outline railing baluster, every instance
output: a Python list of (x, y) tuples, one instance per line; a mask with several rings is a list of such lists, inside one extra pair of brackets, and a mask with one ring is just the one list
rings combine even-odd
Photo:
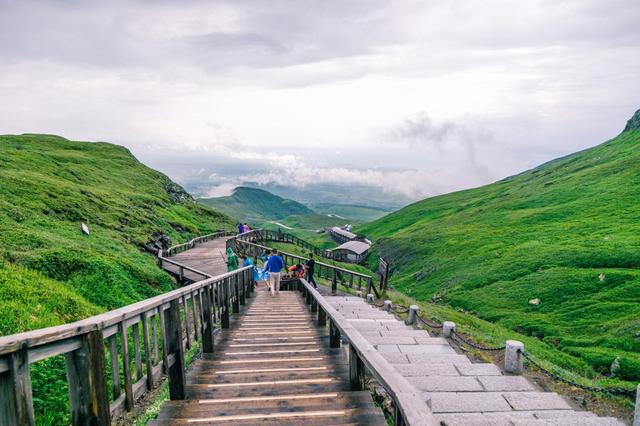
[(186, 295), (185, 295), (181, 297), (181, 303), (183, 307), (184, 313), (184, 326), (186, 337), (186, 348), (188, 349), (191, 347), (190, 324), (188, 304), (186, 299)]
[[(149, 317), (146, 312), (142, 314), (142, 323), (143, 339), (145, 354), (146, 377), (147, 389), (150, 390), (153, 388), (154, 379), (153, 374), (152, 349), (149, 328)], [(153, 322), (155, 320), (152, 318)]]
[(14, 352), (8, 356), (9, 367), (9, 371), (0, 374), (0, 424), (13, 425), (35, 425), (35, 418), (33, 409), (32, 392), (28, 355), (28, 351), (24, 349)]
[(172, 361), (168, 367), (169, 391), (171, 400), (185, 400), (185, 390), (184, 357), (182, 329), (179, 312), (179, 302), (175, 299), (170, 302), (170, 306), (165, 317), (164, 329), (168, 339), (167, 345), (168, 347), (168, 352), (172, 357)]
[(133, 409), (134, 401), (133, 389), (132, 384), (130, 363), (129, 348), (127, 330), (126, 323), (123, 321), (118, 324), (121, 338), (121, 347), (123, 364), (123, 368), (125, 391), (126, 410), (129, 411)]
[(203, 353), (213, 353), (214, 349), (214, 342), (212, 317), (212, 300), (209, 295), (212, 291), (212, 286), (207, 286), (201, 297), (200, 297), (203, 315), (202, 340), (202, 349)]
[(116, 341), (116, 335), (112, 335), (108, 341), (110, 358), (112, 385), (112, 390), (113, 400), (116, 400), (121, 394), (119, 368), (118, 353)]
[(333, 319), (330, 319), (329, 323), (330, 327), (330, 340), (330, 348), (339, 348), (340, 346), (340, 332)]
[(222, 297), (221, 318), (221, 327), (225, 329), (229, 327), (229, 308), (230, 280), (227, 276), (222, 282), (221, 288), (222, 292)]
[(364, 382), (365, 376), (364, 365), (357, 351), (354, 346), (350, 344), (349, 347), (349, 372), (351, 388), (355, 391), (359, 391), (364, 390)]
[(139, 329), (139, 325), (140, 324), (136, 323), (131, 326), (133, 338), (134, 355), (136, 370), (136, 381), (140, 380), (143, 376), (142, 367), (141, 355), (140, 346)]
[(232, 287), (234, 295), (232, 305), (234, 315), (240, 312), (239, 286), (239, 275), (237, 274), (229, 278), (233, 281), (233, 283)]
[(193, 314), (194, 336), (195, 341), (198, 341), (200, 338), (200, 334), (201, 330), (200, 326), (201, 322), (200, 314), (201, 310), (199, 306), (200, 290), (196, 290), (198, 291), (191, 293), (191, 297)]
[(87, 332), (82, 338), (82, 344), (80, 348), (65, 354), (66, 368), (72, 424), (77, 425), (90, 425), (105, 426), (110, 425), (110, 412), (106, 381), (104, 376), (105, 364), (105, 355), (102, 330)]
[(165, 316), (165, 310), (162, 303), (158, 308), (159, 311), (160, 329), (162, 344), (163, 366), (162, 370), (166, 375), (169, 367), (168, 362), (168, 343), (165, 325), (166, 321)]
[(151, 321), (151, 329), (152, 341), (151, 339), (153, 350), (153, 365), (157, 365), (158, 361), (158, 354), (159, 354), (158, 350), (158, 346), (157, 321), (157, 315), (153, 314), (150, 319)]

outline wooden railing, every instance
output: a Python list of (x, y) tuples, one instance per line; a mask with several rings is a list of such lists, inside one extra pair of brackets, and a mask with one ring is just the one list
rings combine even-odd
[(345, 340), (349, 347), (349, 373), (351, 388), (355, 390), (365, 390), (365, 376), (371, 376), (382, 386), (393, 401), (394, 408), (393, 419), (395, 425), (417, 425), (434, 426), (439, 424), (428, 407), (424, 396), (419, 392), (400, 374), (393, 367), (339, 312), (335, 310), (327, 300), (303, 278), (299, 283), (299, 289), (302, 293), (312, 313), (317, 313), (317, 326), (322, 327), (329, 325), (329, 348), (337, 348), (341, 347), (341, 340)]
[(250, 279), (251, 268), (247, 267), (209, 279), (118, 309), (77, 322), (8, 336), (0, 337), (0, 425), (31, 425), (35, 424), (29, 364), (59, 355), (64, 355), (66, 368), (72, 424), (77, 425), (110, 425), (112, 419), (124, 411), (132, 409), (137, 399), (153, 387), (165, 371), (168, 378), (170, 399), (185, 399), (185, 350), (199, 339), (204, 353), (214, 352), (214, 328), (228, 328), (230, 314), (238, 312), (253, 289)]
[[(317, 261), (315, 263), (316, 267), (315, 276), (332, 281), (332, 292), (335, 294), (338, 284), (348, 288), (366, 289), (367, 294), (373, 293), (379, 298), (381, 293), (374, 283), (372, 276), (356, 272), (336, 266)], [(244, 234), (240, 234), (235, 237), (228, 240), (226, 245), (241, 253), (242, 252), (257, 259), (270, 248), (260, 243), (264, 241), (263, 235), (264, 230), (255, 230)], [(281, 251), (279, 252), (287, 266), (293, 265), (299, 262), (304, 263), (308, 258)]]
[(298, 246), (318, 256), (334, 259), (330, 250), (324, 250), (296, 236), (286, 232), (281, 231), (265, 230), (259, 230), (263, 242), (269, 241), (272, 242), (279, 242), (297, 245)]
[[(175, 274), (182, 283), (187, 277), (186, 272), (190, 273), (189, 281), (194, 282), (206, 279), (211, 278), (211, 275), (170, 259), (169, 257), (193, 248), (198, 244), (218, 238), (226, 237), (235, 235), (235, 233), (228, 231), (217, 231), (217, 232), (197, 237), (185, 243), (173, 246), (166, 250), (159, 250), (157, 254), (157, 259), (159, 267)], [(173, 266), (171, 267), (166, 267), (166, 264)]]
[(159, 257), (169, 257), (195, 247), (197, 244), (219, 238), (227, 236), (232, 236), (236, 235), (235, 232), (227, 231), (217, 231), (210, 234), (196, 237), (189, 241), (178, 245), (175, 245), (165, 250), (160, 250), (158, 254)]

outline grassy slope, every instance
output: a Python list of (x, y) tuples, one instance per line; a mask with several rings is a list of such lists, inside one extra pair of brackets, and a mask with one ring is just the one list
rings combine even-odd
[[(46, 135), (0, 136), (0, 335), (73, 320), (140, 300), (171, 288), (171, 278), (157, 268), (152, 255), (143, 252), (142, 248), (155, 232), (167, 234), (177, 243), (204, 232), (233, 225), (231, 219), (195, 203), (164, 175), (141, 164), (124, 148), (105, 143), (81, 143)], [(86, 222), (91, 230), (90, 237), (80, 233), (80, 221)], [(73, 300), (78, 309), (69, 310), (65, 302)], [(178, 198), (182, 197), (182, 201), (174, 202), (167, 188)], [(44, 284), (49, 292), (37, 294)], [(17, 293), (16, 286), (25, 290)]]
[[(594, 148), (543, 165), (535, 169), (484, 187), (445, 195), (421, 201), (359, 229), (376, 240), (375, 248), (379, 254), (390, 259), (393, 265), (393, 283), (396, 289), (424, 301), (437, 294), (442, 301), (500, 325), (541, 339), (557, 349), (585, 360), (596, 371), (606, 373), (616, 356), (621, 357), (620, 379), (640, 381), (640, 338), (635, 335), (640, 329), (640, 245), (638, 219), (640, 213), (640, 131), (632, 130)], [(528, 304), (529, 299), (541, 299), (541, 305)]]
[[(72, 142), (56, 136), (40, 135), (0, 136), (0, 335), (4, 335), (73, 321), (152, 296), (172, 288), (172, 279), (156, 267), (154, 256), (142, 250), (154, 233), (169, 235), (174, 243), (185, 241), (196, 235), (223, 228), (233, 228), (233, 222), (230, 218), (197, 204), (179, 187), (162, 174), (141, 164), (124, 148), (105, 143)], [(31, 371), (35, 409), (39, 424), (61, 424), (69, 422), (63, 357), (54, 357), (33, 365)], [(91, 232), (87, 237), (80, 232), (80, 221), (87, 222)]]
[(217, 209), (243, 221), (254, 222), (268, 220), (280, 220), (292, 215), (300, 215), (313, 214), (313, 211), (304, 205), (292, 200), (282, 198), (266, 191), (254, 188), (238, 187), (231, 196), (205, 199), (200, 199), (199, 202), (203, 204)]

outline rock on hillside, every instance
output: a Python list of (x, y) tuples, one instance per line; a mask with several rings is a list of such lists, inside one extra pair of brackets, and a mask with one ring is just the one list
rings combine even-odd
[(632, 130), (640, 130), (640, 108), (633, 116), (631, 119), (629, 119), (624, 130), (624, 132)]

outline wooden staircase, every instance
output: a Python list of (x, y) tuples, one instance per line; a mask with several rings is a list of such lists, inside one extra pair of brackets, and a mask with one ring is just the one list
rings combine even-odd
[(251, 425), (258, 424), (299, 425), (387, 425), (381, 410), (375, 406), (368, 391), (350, 391), (348, 361), (343, 349), (329, 349), (327, 328), (319, 329), (297, 292), (283, 291), (274, 297), (263, 290), (255, 292), (249, 306), (228, 329), (224, 330), (216, 342), (215, 353), (193, 363), (187, 374), (186, 401), (166, 401), (156, 419), (150, 425), (217, 424)]

